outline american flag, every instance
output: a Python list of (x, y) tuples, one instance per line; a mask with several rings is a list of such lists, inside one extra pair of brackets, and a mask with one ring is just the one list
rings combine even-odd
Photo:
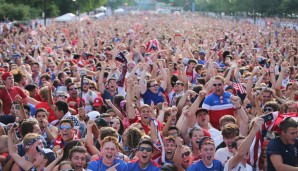
[(242, 84), (243, 83), (237, 83), (233, 82), (233, 87), (235, 90), (240, 92), (240, 94), (248, 93), (247, 92), (245, 88)]
[(278, 112), (273, 112), (273, 120), (268, 122), (264, 124), (260, 130), (256, 135), (250, 148), (249, 155), (250, 153), (250, 158), (249, 162), (251, 166), (257, 170), (261, 170), (263, 168), (260, 168), (261, 162), (260, 157), (261, 159), (261, 150), (262, 144), (264, 141), (264, 139), (268, 131), (279, 131), (279, 125), (282, 120), (287, 117), (294, 117), (293, 119), (297, 120), (297, 118), (295, 118), (297, 115), (297, 113), (290, 113), (282, 114)]
[(146, 52), (157, 51), (159, 50), (159, 44), (158, 40), (154, 39), (155, 40), (151, 40), (147, 43), (146, 48)]

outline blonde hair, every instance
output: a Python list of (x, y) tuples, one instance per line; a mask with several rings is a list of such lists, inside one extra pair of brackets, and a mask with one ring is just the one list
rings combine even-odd
[(40, 95), (42, 99), (48, 100), (48, 90), (49, 92), (47, 85), (46, 87), (42, 87), (39, 92), (39, 96)]
[(4, 135), (0, 136), (0, 141), (4, 144), (4, 148), (8, 148), (8, 136), (7, 135)]

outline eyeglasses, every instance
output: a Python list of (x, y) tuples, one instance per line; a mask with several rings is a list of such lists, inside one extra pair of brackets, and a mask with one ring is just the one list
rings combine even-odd
[(271, 108), (265, 108), (264, 107), (263, 112), (273, 112), (273, 109)]
[(153, 84), (155, 85), (151, 85), (150, 87), (157, 87), (159, 85), (157, 84)]
[(67, 96), (63, 95), (58, 95), (59, 98), (67, 98)]
[(78, 88), (69, 88), (69, 92), (70, 91), (78, 90)]
[(89, 85), (90, 84), (86, 82), (82, 83), (85, 85)]
[(71, 126), (60, 126), (60, 130), (66, 130), (64, 129), (69, 130), (71, 129)]
[(223, 83), (219, 83), (217, 84), (213, 84), (214, 87), (218, 86), (218, 87), (223, 85), (221, 84)]
[(190, 155), (190, 151), (186, 151), (188, 152), (182, 153), (182, 158), (185, 156), (189, 156)]
[(148, 152), (152, 152), (152, 148), (148, 147), (149, 148), (144, 147), (140, 147), (139, 150), (139, 151), (143, 151), (146, 150)]
[(176, 85), (184, 85), (181, 83), (176, 83)]
[(74, 169), (68, 169), (66, 170), (58, 170), (61, 171), (74, 171)]

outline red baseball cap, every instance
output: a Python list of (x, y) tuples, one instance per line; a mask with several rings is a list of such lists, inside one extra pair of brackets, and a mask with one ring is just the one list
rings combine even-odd
[(9, 77), (13, 75), (9, 72), (5, 72), (2, 76), (2, 80), (4, 81), (8, 78), (6, 77)]
[(93, 107), (94, 105), (94, 107), (98, 107), (102, 106), (103, 102), (102, 98), (98, 98), (98, 97), (94, 99)]

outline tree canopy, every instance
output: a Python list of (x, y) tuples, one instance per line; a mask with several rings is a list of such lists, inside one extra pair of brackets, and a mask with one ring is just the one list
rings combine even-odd
[[(71, 12), (72, 13), (76, 13), (76, 11), (87, 12), (92, 10), (103, 5), (110, 6), (114, 9), (125, 4), (131, 5), (135, 5), (134, 0), (11, 0), (7, 1), (3, 0), (0, 0), (0, 15), (1, 19), (6, 18), (20, 20), (25, 20), (37, 18), (41, 18), (43, 12), (46, 6), (46, 17), (56, 17), (56, 16)], [(220, 13), (224, 12), (226, 15), (245, 14), (252, 15), (255, 11), (258, 15), (267, 16), (277, 16), (282, 17), (293, 14), (298, 15), (298, 0), (261, 0), (263, 1), (255, 0), (156, 0), (159, 2), (169, 3), (173, 6), (178, 6), (182, 7), (186, 10), (191, 10), (194, 3), (195, 5), (195, 11), (208, 11)]]

